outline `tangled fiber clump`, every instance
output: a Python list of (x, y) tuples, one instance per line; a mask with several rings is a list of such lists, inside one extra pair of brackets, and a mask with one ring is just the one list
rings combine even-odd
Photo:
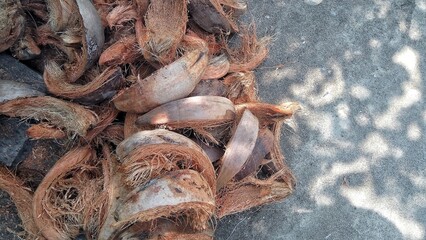
[[(257, 96), (255, 76), (252, 71), (267, 57), (270, 38), (257, 39), (254, 26), (239, 26), (236, 19), (247, 7), (242, 0), (173, 0), (167, 1), (149, 0), (34, 0), (9, 0), (0, 4), (0, 52), (6, 51), (43, 75), (46, 92), (36, 89), (30, 84), (0, 80), (0, 114), (25, 119), (33, 125), (27, 130), (27, 136), (35, 141), (68, 139), (64, 152), (47, 170), (39, 172), (43, 180), (29, 184), (28, 170), (23, 171), (22, 166), (32, 166), (40, 156), (29, 158), (14, 171), (0, 166), (0, 189), (9, 193), (17, 208), (28, 239), (73, 239), (82, 234), (88, 239), (213, 239), (216, 219), (264, 204), (280, 200), (292, 193), (295, 179), (284, 161), (280, 146), (281, 125), (299, 109), (298, 103), (285, 103), (281, 105), (262, 103)], [(239, 38), (239, 45), (231, 46), (228, 40), (231, 34)], [(37, 152), (50, 152), (46, 145), (37, 145)]]

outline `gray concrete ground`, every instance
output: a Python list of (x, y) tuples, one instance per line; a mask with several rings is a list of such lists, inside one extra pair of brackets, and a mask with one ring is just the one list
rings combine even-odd
[(287, 161), (299, 181), (294, 194), (283, 202), (226, 218), (218, 224), (217, 239), (426, 239), (426, 177), (425, 136), (426, 110), (424, 104), (424, 97), (426, 70), (426, 0), (250, 0), (248, 17), (256, 21), (259, 35), (272, 34), (275, 38), (269, 58), (257, 72), (261, 97), (268, 102), (299, 101), (304, 108), (283, 132), (282, 146), (285, 150)]

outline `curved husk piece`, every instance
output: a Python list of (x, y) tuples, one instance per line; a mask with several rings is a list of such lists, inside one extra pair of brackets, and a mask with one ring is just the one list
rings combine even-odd
[(284, 120), (289, 119), (293, 116), (296, 111), (300, 109), (300, 105), (295, 102), (289, 102), (278, 105), (271, 104), (258, 102), (253, 102), (249, 103), (246, 103), (235, 105), (238, 115), (242, 114), (246, 109), (251, 111), (259, 120), (261, 126), (266, 126), (270, 124), (279, 122)]
[(226, 56), (226, 55), (223, 54), (218, 56), (213, 56), (209, 61), (208, 65), (205, 70), (201, 78), (202, 79), (218, 79), (223, 77), (228, 73), (230, 66), (230, 64)]
[[(209, 220), (213, 215), (215, 208), (215, 203), (214, 194), (207, 182), (200, 173), (187, 169), (170, 172), (159, 178), (151, 180), (147, 185), (138, 187), (128, 194), (118, 206), (114, 213), (117, 219), (112, 227), (116, 229), (122, 229), (121, 232), (126, 232), (123, 229), (136, 222), (140, 223), (146, 223), (145, 226), (141, 225), (139, 230), (139, 234), (144, 233), (149, 234), (152, 230), (150, 225), (155, 224), (154, 220), (167, 218), (173, 221), (184, 221), (188, 224), (187, 227), (196, 231), (201, 231), (209, 228)], [(113, 239), (119, 235), (118, 231), (107, 239)]]
[(243, 14), (247, 9), (247, 4), (245, 0), (219, 0), (220, 4), (224, 7), (225, 12), (229, 12), (233, 15), (231, 16), (239, 16)]
[[(241, 43), (239, 48), (233, 49), (226, 47), (229, 56), (230, 64), (229, 72), (237, 72), (252, 71), (257, 67), (265, 60), (268, 55), (269, 51), (268, 46), (271, 41), (271, 37), (264, 37), (260, 39), (257, 38), (254, 23), (248, 27), (244, 27), (240, 34), (241, 38)], [(227, 46), (226, 44), (223, 45)]]
[(22, 6), (19, 0), (5, 0), (0, 2), (0, 53), (10, 48), (23, 34), (25, 30), (25, 20), (24, 13), (22, 10)]
[(253, 72), (236, 72), (238, 73), (233, 73), (226, 76), (223, 82), (227, 87), (227, 92), (226, 97), (230, 99), (234, 104), (237, 104), (251, 102), (258, 102), (257, 92), (255, 87), (255, 76)]
[(259, 122), (257, 119), (250, 111), (246, 110), (243, 115), (226, 147), (225, 153), (220, 161), (221, 166), (217, 178), (217, 189), (219, 190), (223, 187), (240, 171), (244, 164), (250, 156), (256, 143), (257, 136), (259, 129)]
[(171, 63), (177, 56), (176, 51), (180, 42), (181, 42), (186, 30), (186, 24), (188, 20), (187, 9), (187, 0), (170, 0), (166, 1), (156, 0), (151, 1), (145, 16), (145, 22), (146, 30), (144, 31), (145, 35), (142, 42), (139, 42), (142, 49), (145, 59), (151, 62), (157, 62), (163, 65)]
[[(60, 70), (64, 72), (67, 82), (74, 82), (82, 76), (85, 71), (96, 62), (102, 50), (104, 42), (104, 34), (102, 24), (99, 16), (91, 1), (81, 0), (60, 0), (58, 1), (50, 0), (46, 2), (49, 10), (49, 25), (53, 33), (60, 39), (60, 43), (53, 44), (60, 49), (67, 55), (66, 62)], [(83, 47), (63, 47), (67, 45), (80, 45)]]
[(62, 130), (55, 127), (51, 125), (43, 123), (39, 124), (35, 124), (28, 128), (26, 132), (28, 137), (32, 139), (61, 139), (66, 137), (66, 133)]
[(207, 155), (213, 164), (213, 162), (215, 162), (221, 158), (224, 154), (224, 150), (220, 147), (216, 145), (210, 144), (208, 144), (201, 140), (197, 138), (191, 138), (191, 140), (192, 140), (200, 146)]
[(45, 238), (49, 239), (75, 239), (83, 225), (84, 211), (101, 190), (102, 182), (95, 176), (100, 176), (101, 172), (93, 165), (91, 166), (90, 161), (96, 157), (95, 151), (88, 146), (83, 147), (79, 147), (70, 151), (56, 162), (56, 163), (44, 178), (38, 187), (34, 195), (33, 208), (33, 216), (37, 226)]
[(220, 96), (225, 97), (227, 92), (227, 88), (223, 82), (223, 81), (215, 79), (211, 79), (213, 80), (204, 80), (199, 82), (193, 91), (189, 96)]
[(96, 114), (89, 110), (79, 105), (47, 96), (40, 97), (26, 98), (12, 100), (1, 104), (0, 105), (0, 113), (12, 117), (30, 118), (38, 120), (45, 120), (54, 125), (60, 128), (64, 128), (69, 132), (75, 133), (81, 136), (84, 136), (89, 128), (97, 123), (98, 120)]
[(262, 160), (264, 160), (267, 154), (271, 152), (274, 146), (274, 139), (275, 141), (274, 134), (268, 128), (264, 128), (259, 130), (258, 136), (254, 147), (252, 152), (250, 156), (239, 172), (235, 175), (235, 180), (238, 181), (252, 174), (256, 174), (261, 164)]
[(231, 101), (227, 98), (215, 96), (195, 96), (174, 101), (164, 104), (139, 117), (136, 123), (139, 126), (150, 125), (167, 125), (174, 128), (201, 127), (206, 126), (214, 126), (229, 123), (235, 119), (235, 108)]
[(128, 64), (133, 62), (142, 55), (139, 51), (135, 35), (131, 35), (121, 38), (116, 42), (103, 51), (99, 59), (99, 65), (117, 65)]
[(220, 34), (223, 33), (227, 34), (238, 31), (238, 28), (236, 24), (231, 18), (231, 16), (227, 15), (224, 11), (218, 0), (191, 0), (188, 5), (189, 11), (194, 21), (202, 28), (207, 32)]
[(227, 184), (241, 169), (251, 155), (255, 145), (258, 136), (259, 126), (259, 121), (249, 110), (245, 110), (231, 138), (226, 147), (226, 150), (224, 155), (220, 161), (220, 165), (221, 165), (217, 179), (217, 189), (219, 190)]
[(228, 215), (244, 211), (257, 206), (281, 200), (290, 195), (293, 191), (293, 186), (287, 182), (286, 182), (281, 179), (290, 173), (283, 171), (279, 171), (267, 179), (263, 180), (252, 177), (248, 177), (241, 181), (228, 184), (225, 191), (221, 192), (216, 199), (218, 208), (216, 214), (219, 219), (227, 215)]
[(32, 211), (31, 207), (33, 202), (33, 198), (32, 194), (29, 189), (25, 187), (23, 183), (13, 174), (9, 170), (2, 166), (0, 166), (0, 189), (7, 192), (14, 203), (16, 207), (24, 229), (28, 235), (27, 237), (33, 239), (45, 239), (40, 236), (38, 228), (33, 217)]
[(188, 96), (194, 89), (200, 80), (202, 74), (208, 63), (208, 58), (205, 51), (198, 50), (194, 50), (185, 54), (184, 56), (170, 64), (158, 70), (148, 77), (144, 79), (139, 79), (131, 86), (121, 91), (114, 97), (113, 101), (117, 109), (127, 112), (140, 113), (146, 112), (162, 104)]
[(67, 78), (57, 63), (51, 62), (45, 66), (44, 80), (49, 91), (54, 94), (65, 98), (76, 99), (85, 103), (90, 103), (94, 104), (102, 101), (115, 95), (116, 91), (125, 81), (120, 68), (116, 67), (111, 67), (107, 68), (99, 75), (95, 77), (89, 82), (83, 85), (68, 83)]
[(150, 179), (161, 175), (169, 171), (173, 171), (181, 169), (192, 169), (200, 172), (207, 181), (212, 189), (215, 190), (215, 174), (213, 166), (208, 157), (198, 145), (188, 138), (182, 135), (166, 130), (157, 129), (150, 131), (142, 131), (135, 134), (123, 141), (116, 149), (117, 155), (122, 164), (121, 168), (124, 174), (126, 184), (133, 186), (143, 185)]

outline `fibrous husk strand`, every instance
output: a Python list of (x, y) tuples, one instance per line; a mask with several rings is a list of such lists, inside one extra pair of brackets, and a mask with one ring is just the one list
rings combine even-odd
[(71, 133), (75, 133), (81, 136), (85, 135), (90, 127), (95, 125), (98, 120), (96, 115), (91, 111), (77, 104), (68, 102), (47, 96), (41, 96), (43, 97), (22, 98), (13, 100), (0, 104), (0, 113), (12, 117), (18, 117), (39, 120), (45, 120), (54, 125), (60, 128), (62, 128)]
[(3, 166), (0, 166), (0, 189), (7, 192), (13, 201), (16, 207), (24, 229), (28, 236), (26, 237), (33, 239), (44, 239), (40, 236), (38, 228), (35, 222), (37, 220), (33, 218), (32, 211), (31, 207), (33, 202), (33, 197), (31, 192), (28, 188), (24, 186), (23, 182), (16, 177), (16, 176)]

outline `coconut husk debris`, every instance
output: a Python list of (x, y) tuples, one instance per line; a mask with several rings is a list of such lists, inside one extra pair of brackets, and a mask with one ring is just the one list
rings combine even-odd
[[(38, 143), (33, 145), (33, 152), (48, 153), (48, 143), (63, 141), (61, 156), (44, 168), (41, 157), (31, 155), (19, 164), (12, 166), (0, 166), (0, 188), (9, 194), (17, 207), (27, 239), (74, 239), (83, 235), (88, 239), (213, 239), (216, 221), (224, 216), (283, 199), (294, 191), (295, 179), (284, 161), (280, 145), (281, 125), (299, 109), (299, 104), (293, 102), (276, 105), (261, 102), (257, 95), (254, 71), (267, 56), (270, 37), (257, 38), (254, 25), (246, 26), (238, 24), (237, 19), (248, 7), (242, 0), (121, 0), (117, 1), (107, 0), (8, 0), (0, 2), (0, 51), (20, 60), (43, 76), (44, 85), (0, 79), (0, 114), (12, 118), (18, 118), (30, 125), (26, 131), (27, 138)], [(229, 44), (231, 34), (239, 39), (239, 44)]]

